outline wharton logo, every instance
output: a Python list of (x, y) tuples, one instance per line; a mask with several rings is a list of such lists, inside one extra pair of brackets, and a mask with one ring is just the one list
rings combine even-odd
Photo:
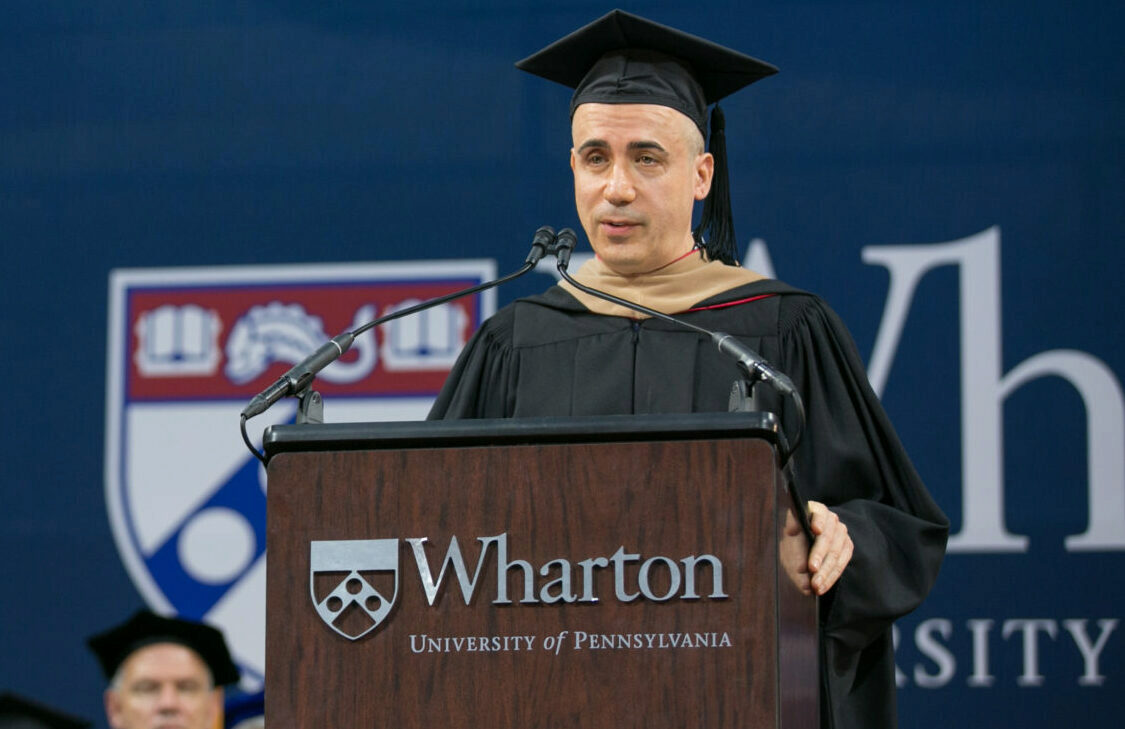
[[(209, 621), (223, 628), (250, 689), (261, 682), (264, 671), (266, 477), (263, 469), (240, 442), (237, 415), (249, 399), (330, 337), (400, 307), (484, 282), (495, 276), (493, 261), (468, 260), (448, 262), (119, 270), (111, 273), (107, 375), (105, 489), (111, 527), (123, 562), (141, 594), (154, 610)], [(328, 422), (423, 419), (466, 339), (495, 308), (495, 298), (487, 292), (387, 324), (361, 337), (343, 358), (319, 373), (315, 386), (324, 395)], [(261, 432), (271, 424), (293, 420), (296, 401), (283, 401), (252, 422), (251, 434), (259, 448)], [(382, 598), (361, 590), (371, 619), (385, 619)]]
[[(426, 551), (429, 538), (406, 538), (427, 604), (433, 608), (447, 581), (456, 585), (466, 606), (473, 604), (479, 591), (488, 589), (484, 575), (496, 574), (492, 605), (510, 605), (516, 597), (521, 605), (600, 602), (603, 596), (598, 593), (596, 574), (603, 569), (612, 573), (613, 598), (624, 603), (637, 601), (666, 602), (672, 600), (725, 600), (723, 562), (712, 554), (690, 555), (677, 560), (659, 555), (649, 557), (629, 552), (623, 544), (611, 555), (590, 557), (576, 561), (566, 558), (555, 558), (538, 565), (524, 559), (510, 558), (508, 532), (476, 539), (481, 549), (471, 572), (456, 536), (451, 537), (436, 578)], [(399, 591), (399, 539), (310, 541), (310, 594), (316, 612), (331, 629), (352, 641), (362, 637), (383, 623), (393, 608)], [(388, 599), (371, 583), (380, 572), (393, 574), (393, 595)], [(517, 590), (510, 594), (509, 581), (514, 575)]]

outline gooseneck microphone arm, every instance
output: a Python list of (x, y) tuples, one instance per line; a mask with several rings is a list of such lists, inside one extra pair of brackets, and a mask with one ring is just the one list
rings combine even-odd
[(777, 370), (762, 357), (732, 335), (721, 332), (714, 332), (681, 319), (596, 289), (591, 288), (575, 280), (567, 271), (571, 252), (578, 242), (575, 233), (569, 227), (559, 231), (553, 250), (557, 260), (557, 268), (562, 278), (576, 288), (586, 293), (629, 309), (702, 334), (711, 339), (720, 352), (734, 359), (744, 371), (752, 386), (759, 381), (767, 382), (782, 395), (791, 399), (797, 414), (797, 425), (794, 436), (787, 445), (782, 444), (782, 466), (800, 443), (805, 423), (805, 410), (799, 393), (789, 377)]
[(536, 231), (532, 244), (532, 249), (528, 254), (523, 265), (519, 269), (500, 278), (423, 302), (387, 315), (367, 323), (351, 332), (353, 338), (381, 324), (437, 306), (452, 300), (477, 293), (503, 284), (520, 277), (533, 269), (554, 243), (555, 233), (549, 226), (542, 226)]
[(353, 330), (340, 334), (326, 342), (310, 355), (287, 371), (272, 384), (253, 398), (242, 411), (240, 417), (243, 440), (258, 459), (265, 463), (264, 457), (250, 441), (245, 426), (247, 420), (264, 412), (283, 397), (301, 394), (312, 382), (318, 373), (349, 350), (356, 337), (379, 325), (470, 295), (501, 285), (526, 274), (556, 245), (556, 234), (550, 226), (542, 226), (534, 234), (530, 250), (523, 265), (519, 269), (500, 278), (422, 302), (375, 319)]

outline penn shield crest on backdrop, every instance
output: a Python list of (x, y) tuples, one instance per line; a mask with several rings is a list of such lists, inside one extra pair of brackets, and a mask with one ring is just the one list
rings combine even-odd
[[(494, 276), (495, 264), (490, 259), (364, 264), (146, 269), (117, 270), (110, 273), (106, 415), (105, 490), (109, 518), (119, 553), (137, 589), (153, 609), (213, 623), (224, 629), (247, 686), (261, 684), (264, 670), (265, 550), (266, 481), (264, 470), (242, 444), (238, 434), (238, 413), (248, 400), (325, 339), (396, 308), (483, 282)], [(359, 338), (352, 352), (322, 372), (316, 387), (326, 396), (326, 419), (335, 422), (421, 419), (465, 341), (496, 305), (491, 291), (387, 324)], [(258, 445), (265, 426), (293, 419), (295, 404), (285, 401), (251, 422), (250, 435)]]

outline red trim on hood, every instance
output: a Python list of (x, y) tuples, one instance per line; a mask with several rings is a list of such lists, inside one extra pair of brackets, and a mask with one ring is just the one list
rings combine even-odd
[(769, 293), (771, 294), (764, 294), (734, 301), (707, 306), (694, 307), (686, 311), (691, 312), (725, 308), (743, 304), (775, 296), (778, 294)]

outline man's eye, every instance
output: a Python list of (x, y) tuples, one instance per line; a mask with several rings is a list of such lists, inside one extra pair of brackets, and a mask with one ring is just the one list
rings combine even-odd
[(605, 163), (605, 157), (600, 153), (590, 153), (586, 158), (587, 164), (592, 165), (599, 165)]
[(643, 165), (649, 165), (654, 164), (657, 162), (656, 158), (650, 155), (642, 155), (638, 157), (638, 162)]

